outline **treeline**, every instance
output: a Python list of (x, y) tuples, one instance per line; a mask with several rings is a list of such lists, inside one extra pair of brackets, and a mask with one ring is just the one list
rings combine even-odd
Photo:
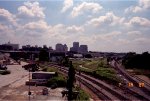
[(150, 71), (150, 54), (147, 52), (145, 52), (141, 54), (131, 53), (132, 52), (128, 53), (127, 53), (125, 57), (123, 58), (122, 63), (126, 68), (130, 68), (145, 69), (149, 69)]

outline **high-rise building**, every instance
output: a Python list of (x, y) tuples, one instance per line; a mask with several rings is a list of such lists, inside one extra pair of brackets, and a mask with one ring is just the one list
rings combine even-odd
[(73, 47), (70, 48), (70, 51), (77, 52), (78, 52), (79, 46), (79, 42), (73, 42)]
[(60, 52), (64, 52), (68, 51), (68, 48), (66, 44), (63, 45), (59, 43), (57, 44), (56, 45), (56, 51)]
[(80, 45), (79, 49), (79, 53), (87, 53), (88, 51), (88, 46), (86, 45)]
[(73, 42), (73, 46), (77, 51), (79, 47), (79, 42)]

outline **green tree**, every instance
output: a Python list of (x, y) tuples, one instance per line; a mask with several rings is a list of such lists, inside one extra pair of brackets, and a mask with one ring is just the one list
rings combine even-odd
[(64, 57), (61, 62), (61, 63), (63, 66), (67, 66), (68, 68), (69, 64), (69, 58), (68, 57)]
[(42, 61), (49, 61), (49, 54), (47, 50), (45, 49), (41, 49), (39, 55), (39, 60)]
[(73, 92), (72, 91), (74, 85), (75, 77), (75, 70), (72, 64), (72, 61), (70, 61), (69, 66), (68, 78), (67, 82), (68, 96), (68, 100), (70, 100), (68, 101), (73, 100), (72, 97)]

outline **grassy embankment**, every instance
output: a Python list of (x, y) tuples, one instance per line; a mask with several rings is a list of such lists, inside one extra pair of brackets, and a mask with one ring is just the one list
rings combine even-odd
[(121, 81), (116, 75), (116, 73), (113, 68), (112, 68), (107, 64), (107, 60), (105, 59), (91, 59), (89, 60), (85, 59), (83, 60), (72, 60), (73, 62), (74, 67), (78, 70), (80, 70), (80, 71), (93, 76), (100, 79), (112, 84), (117, 84)]

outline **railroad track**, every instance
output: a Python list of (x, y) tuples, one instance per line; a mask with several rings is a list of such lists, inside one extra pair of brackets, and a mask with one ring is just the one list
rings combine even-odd
[[(101, 81), (85, 74), (81, 73), (81, 75), (77, 74), (76, 73), (76, 78), (79, 80), (81, 80), (81, 82), (94, 92), (99, 97), (103, 100), (132, 100), (128, 98), (122, 94), (107, 86), (101, 82), (99, 82)], [(67, 73), (68, 72), (68, 68), (59, 66), (57, 65), (52, 65), (52, 64), (49, 66), (54, 66), (58, 68), (62, 71)]]
[[(119, 71), (120, 74), (122, 74), (126, 79), (135, 84), (134, 85), (136, 85), (135, 89), (130, 88), (130, 89), (127, 87), (133, 93), (133, 92), (136, 93), (136, 95), (138, 95), (139, 96), (139, 98), (141, 98), (146, 100), (150, 100), (150, 90), (147, 87), (142, 87), (141, 89), (138, 88), (139, 85), (138, 85), (139, 81), (136, 80), (137, 80), (131, 77), (129, 74), (125, 73), (123, 70), (120, 69), (116, 62), (115, 62), (113, 67), (115, 68), (117, 71)], [(139, 90), (141, 92), (142, 91), (143, 93), (138, 93)], [(137, 89), (135, 90), (135, 89)]]
[[(77, 75), (76, 74), (76, 79), (85, 86), (93, 92), (93, 94), (94, 94), (101, 100), (109, 100), (107, 101), (112, 100), (110, 97), (104, 94), (100, 91), (100, 88), (92, 86), (95, 85), (90, 81), (80, 77)], [(61, 69), (61, 73), (65, 75), (67, 75), (68, 71), (69, 70)]]
[(150, 84), (144, 80), (138, 77), (139, 76), (134, 76), (134, 78), (136, 78), (138, 80), (142, 82), (150, 88)]

